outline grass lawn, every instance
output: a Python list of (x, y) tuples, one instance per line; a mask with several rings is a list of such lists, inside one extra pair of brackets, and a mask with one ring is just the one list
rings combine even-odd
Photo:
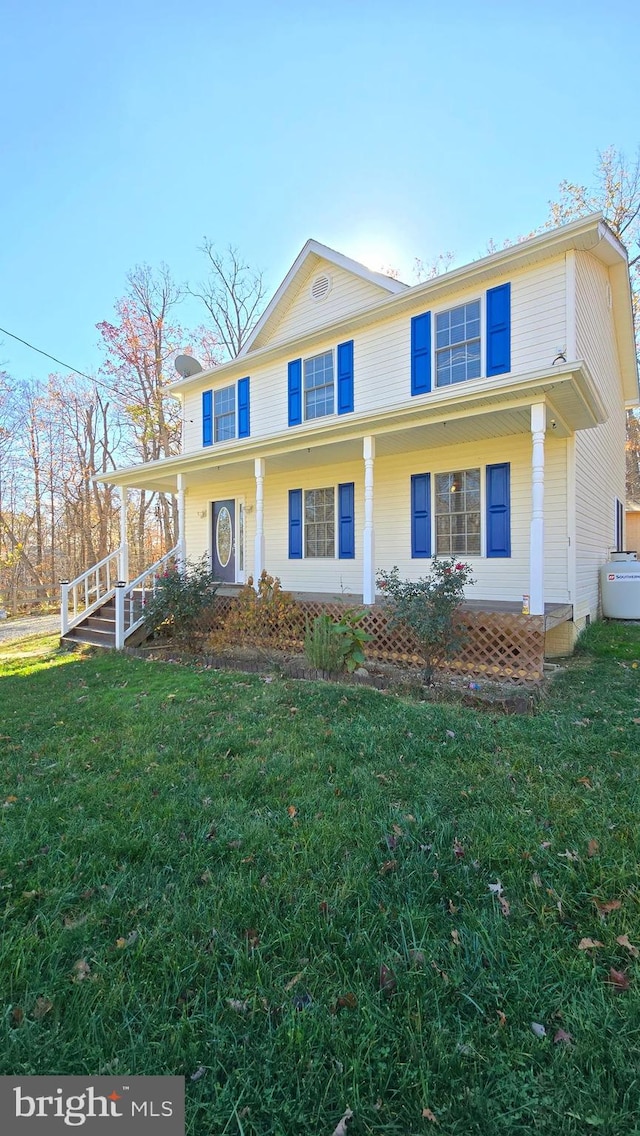
[(184, 1074), (187, 1083), (187, 1132), (193, 1136), (330, 1136), (347, 1106), (354, 1110), (349, 1134), (561, 1134), (620, 1136), (640, 1132), (640, 896), (639, 883), (640, 628), (602, 624), (589, 635), (534, 717), (509, 717), (453, 706), (413, 702), (373, 690), (224, 673), (105, 654), (59, 654), (54, 639), (32, 641), (26, 656), (13, 645), (0, 650), (0, 892), (4, 914), (0, 944), (1, 1015), (0, 1074)]

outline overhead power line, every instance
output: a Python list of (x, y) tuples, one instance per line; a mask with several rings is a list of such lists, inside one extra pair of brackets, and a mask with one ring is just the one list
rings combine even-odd
[(30, 349), (48, 358), (57, 363), (66, 369), (80, 375), (93, 381), (92, 377), (35, 346), (27, 341), (5, 329), (0, 327), (0, 333), (7, 335), (26, 346)]

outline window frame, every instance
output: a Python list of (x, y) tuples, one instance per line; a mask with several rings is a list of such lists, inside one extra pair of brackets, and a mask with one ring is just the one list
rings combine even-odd
[[(432, 318), (433, 322), (432, 339), (432, 369), (433, 377), (432, 390), (443, 390), (462, 385), (486, 377), (486, 345), (487, 341), (486, 322), (486, 290), (475, 295), (456, 303), (433, 309)], [(479, 346), (479, 375), (441, 384), (438, 380), (438, 355), (443, 352), (452, 350), (452, 346), (438, 348), (438, 318), (458, 308), (466, 308), (469, 304), (478, 303), (479, 312), (478, 316), (479, 332), (477, 339)], [(464, 340), (464, 344), (477, 341), (475, 336), (473, 340)]]
[[(433, 542), (434, 554), (439, 557), (481, 557), (486, 558), (486, 528), (483, 524), (483, 507), (485, 492), (482, 485), (486, 480), (486, 464), (478, 467), (471, 467), (459, 469), (441, 471), (433, 475)], [(478, 509), (466, 509), (456, 512), (438, 512), (438, 479), (444, 477), (451, 478), (461, 474), (465, 475), (471, 473), (478, 474)], [(476, 533), (469, 533), (467, 518), (476, 514), (478, 518), (478, 551), (470, 551), (468, 547), (464, 549), (454, 549), (450, 548), (446, 551), (440, 551), (438, 547), (439, 534), (438, 529), (438, 517), (451, 518), (455, 516), (461, 516), (465, 518), (465, 534), (454, 534), (450, 526), (448, 543), (451, 545), (455, 536), (463, 536), (467, 545), (470, 537), (474, 537)], [(460, 491), (466, 495), (469, 491), (465, 485)]]
[[(228, 441), (235, 440), (238, 436), (237, 381), (224, 387), (214, 388), (212, 394), (212, 438), (213, 444), (221, 444)], [(216, 413), (216, 401), (218, 397), (230, 391), (233, 391), (233, 411), (226, 410), (221, 413)], [(218, 437), (218, 424), (221, 420), (229, 417), (233, 412), (233, 433), (227, 435), (223, 437)]]
[[(317, 486), (302, 490), (302, 560), (333, 560), (338, 559), (337, 542), (337, 536), (338, 518), (337, 514), (338, 502), (337, 486), (333, 484), (328, 486)], [(308, 552), (307, 524), (307, 495), (312, 493), (326, 492), (330, 490), (333, 495), (333, 552), (324, 554), (313, 554)], [(321, 521), (309, 522), (309, 524), (320, 525), (329, 525), (331, 521)]]
[[(324, 351), (320, 351), (313, 355), (302, 356), (301, 362), (302, 366), (301, 385), (302, 422), (311, 422), (323, 418), (337, 415), (337, 348), (331, 347)], [(310, 391), (326, 389), (330, 386), (327, 382), (320, 387), (312, 387), (307, 390), (306, 381), (306, 372), (307, 364), (327, 356), (331, 356), (332, 382), (332, 409), (321, 414), (307, 415), (307, 395)]]

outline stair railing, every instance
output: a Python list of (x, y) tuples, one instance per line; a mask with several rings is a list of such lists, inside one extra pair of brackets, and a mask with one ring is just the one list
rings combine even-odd
[(159, 579), (167, 573), (172, 563), (177, 564), (181, 562), (181, 546), (178, 544), (130, 583), (126, 584), (118, 582), (115, 588), (115, 649), (122, 649), (130, 635), (144, 623), (145, 615), (144, 610), (148, 597), (154, 594)]
[(63, 636), (105, 603), (114, 595), (121, 561), (121, 549), (118, 548), (72, 581), (61, 581), (61, 635)]

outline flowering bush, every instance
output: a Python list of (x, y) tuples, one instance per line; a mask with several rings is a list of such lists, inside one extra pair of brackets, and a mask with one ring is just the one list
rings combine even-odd
[(154, 592), (147, 600), (144, 607), (145, 625), (151, 631), (162, 631), (190, 648), (194, 646), (198, 621), (203, 611), (211, 606), (220, 581), (215, 581), (208, 564), (208, 557), (203, 557), (200, 561), (187, 563), (183, 572), (173, 567), (164, 572), (156, 582)]
[(425, 662), (424, 673), (426, 682), (431, 684), (438, 662), (453, 657), (464, 643), (464, 632), (455, 615), (464, 599), (464, 587), (473, 583), (470, 565), (452, 558), (444, 559), (433, 556), (430, 575), (417, 581), (400, 580), (397, 565), (387, 572), (379, 572), (376, 580), (378, 588), (390, 602), (393, 610), (392, 621), (394, 625), (401, 623), (412, 630), (419, 642)]

